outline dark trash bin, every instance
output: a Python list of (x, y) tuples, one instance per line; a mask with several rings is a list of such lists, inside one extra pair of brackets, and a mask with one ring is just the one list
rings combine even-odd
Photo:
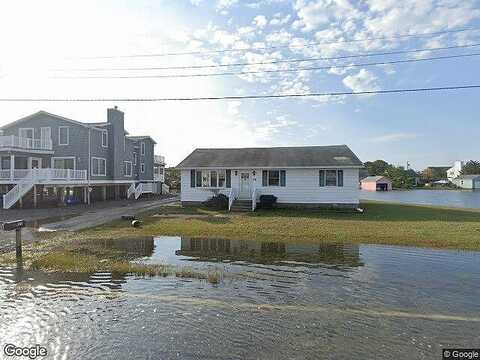
[(259, 201), (260, 199), (260, 207), (263, 209), (271, 209), (275, 207), (276, 206), (277, 198), (276, 196), (272, 195), (261, 195)]

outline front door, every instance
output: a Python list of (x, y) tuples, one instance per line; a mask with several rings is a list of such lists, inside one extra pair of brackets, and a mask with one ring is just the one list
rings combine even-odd
[(250, 198), (250, 174), (248, 173), (241, 173), (240, 176), (240, 198)]

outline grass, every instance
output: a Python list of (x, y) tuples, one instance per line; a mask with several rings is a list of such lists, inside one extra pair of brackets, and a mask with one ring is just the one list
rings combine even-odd
[[(360, 204), (365, 210), (364, 214), (321, 210), (303, 210), (281, 209), (240, 214), (230, 213), (227, 218), (217, 218), (213, 215), (226, 213), (194, 208), (173, 208), (176, 214), (206, 214), (205, 218), (157, 218), (145, 213), (141, 218), (143, 223), (141, 228), (131, 228), (127, 222), (118, 221), (81, 232), (82, 236), (98, 239), (140, 236), (175, 235), (192, 237), (278, 241), (290, 243), (301, 242), (339, 242), (396, 245), (471, 250), (480, 250), (480, 210), (388, 203), (368, 201)], [(165, 207), (160, 210), (164, 213), (171, 211)]]

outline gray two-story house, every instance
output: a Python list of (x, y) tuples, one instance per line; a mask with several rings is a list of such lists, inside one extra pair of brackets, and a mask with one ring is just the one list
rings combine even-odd
[(90, 202), (100, 200), (140, 197), (143, 193), (158, 193), (167, 190), (164, 184), (164, 158), (154, 154), (155, 141), (149, 136), (130, 136), (124, 127), (124, 113), (116, 108), (107, 110), (107, 121), (98, 123), (85, 123), (41, 111), (8, 124), (0, 128), (0, 192), (4, 208), (9, 208), (17, 204), (22, 207), (26, 201), (35, 206), (41, 203)]

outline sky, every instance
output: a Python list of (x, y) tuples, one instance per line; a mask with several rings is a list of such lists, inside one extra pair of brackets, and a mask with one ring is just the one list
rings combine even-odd
[[(348, 65), (480, 52), (480, 47), (288, 64), (284, 63), (229, 67), (152, 70), (111, 70), (117, 68), (198, 66), (354, 55), (369, 53), (431, 48), (480, 43), (480, 30), (445, 33), (434, 36), (397, 37), (406, 34), (417, 34), (480, 27), (480, 2), (473, 0), (295, 0), (174, 0), (30, 1), (18, 0), (0, 3), (0, 98), (147, 98), (258, 95), (321, 92), (337, 92), (480, 84), (479, 57), (472, 57), (372, 66), (352, 66)], [(480, 126), (478, 104), (480, 93), (479, 89), (428, 93), (246, 100), (174, 102), (0, 102), (0, 126), (40, 110), (86, 122), (106, 121), (106, 108), (117, 105), (125, 114), (126, 129), (133, 135), (151, 135), (157, 142), (156, 153), (166, 156), (167, 165), (174, 166), (197, 147), (289, 146), (346, 144), (364, 161), (382, 159), (404, 167), (408, 161), (417, 171), (432, 165), (449, 165), (456, 160), (480, 159)], [(177, 78), (90, 78), (94, 76), (108, 77), (274, 70), (309, 66), (332, 67), (320, 70)], [(130, 56), (186, 52), (191, 54), (163, 56)]]

